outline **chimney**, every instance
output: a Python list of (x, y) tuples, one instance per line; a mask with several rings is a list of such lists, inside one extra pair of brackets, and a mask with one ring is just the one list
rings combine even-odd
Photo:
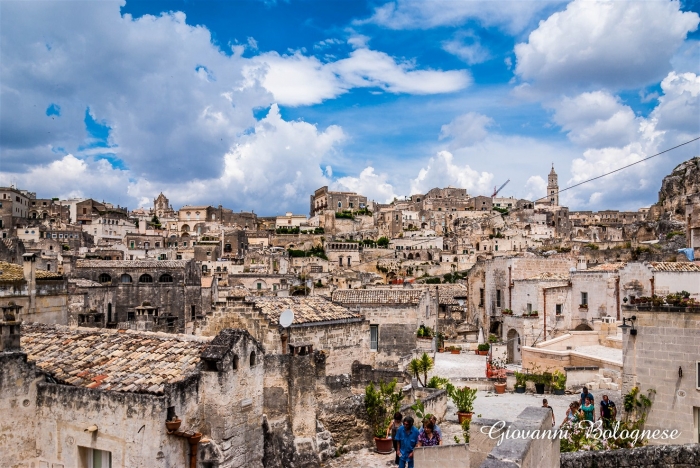
[(588, 269), (587, 268), (587, 264), (585, 256), (579, 256), (578, 259), (577, 267), (576, 269), (580, 271)]
[(22, 255), (23, 259), (23, 270), (24, 278), (27, 283), (27, 288), (29, 296), (29, 308), (27, 312), (29, 314), (34, 314), (36, 311), (36, 254), (32, 253), (26, 253)]
[(21, 350), (20, 345), (20, 326), (21, 322), (19, 318), (19, 313), (21, 306), (14, 305), (14, 302), (10, 302), (7, 306), (2, 306), (2, 314), (0, 317), (0, 352), (18, 352)]

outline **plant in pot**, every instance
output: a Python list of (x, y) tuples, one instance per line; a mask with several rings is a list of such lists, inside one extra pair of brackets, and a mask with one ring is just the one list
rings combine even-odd
[(443, 333), (439, 332), (436, 335), (436, 340), (437, 344), (438, 352), (444, 352), (444, 341), (445, 337)]
[(502, 358), (492, 358), (490, 361), (490, 366), (492, 370), (492, 375), (496, 380), (494, 387), (497, 394), (501, 394), (505, 393), (506, 385), (506, 361)]
[(535, 384), (536, 394), (544, 394), (545, 384), (549, 382), (550, 378), (541, 371), (539, 366), (534, 366), (532, 371), (529, 376), (531, 381)]
[(457, 408), (458, 419), (460, 424), (467, 419), (471, 420), (473, 412), (473, 405), (476, 398), (477, 390), (476, 388), (463, 387), (458, 388), (451, 385), (448, 388), (448, 395)]
[(394, 413), (399, 412), (401, 405), (401, 401), (404, 396), (400, 388), (397, 390), (397, 379), (393, 379), (390, 383), (380, 382), (378, 388), (371, 382), (365, 389), (365, 394), (364, 403), (367, 417), (367, 421), (373, 434), (377, 452), (385, 454), (393, 452), (392, 440), (386, 437), (387, 428), (391, 422)]
[(515, 371), (514, 375), (516, 380), (515, 387), (515, 392), (518, 393), (525, 393), (526, 389), (526, 386), (527, 374)]
[(477, 348), (477, 353), (480, 355), (487, 355), (490, 348), (490, 345), (487, 343), (482, 343), (484, 344), (479, 344)]
[(427, 376), (429, 371), (433, 369), (434, 365), (434, 361), (427, 353), (423, 353), (422, 357), (411, 360), (408, 367), (409, 372), (417, 379), (421, 386), (425, 387), (428, 382)]
[(451, 349), (451, 353), (454, 354), (460, 354), (461, 352), (461, 347), (457, 346), (452, 346)]
[(563, 372), (557, 369), (552, 375), (552, 393), (556, 395), (564, 395), (566, 387), (567, 375)]

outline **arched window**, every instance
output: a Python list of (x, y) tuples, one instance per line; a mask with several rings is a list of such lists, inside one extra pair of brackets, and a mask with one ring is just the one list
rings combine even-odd
[(173, 278), (170, 274), (164, 273), (166, 274), (161, 275), (159, 279), (159, 282), (162, 283), (171, 283), (173, 282)]
[(101, 283), (110, 283), (111, 281), (112, 280), (110, 275), (106, 273), (103, 273), (99, 275), (98, 281)]
[(251, 352), (249, 360), (251, 368), (252, 367), (256, 364), (256, 355), (254, 351), (252, 352)]
[(132, 278), (130, 275), (126, 274), (122, 274), (120, 278), (120, 282), (123, 283), (130, 283), (132, 282)]
[(153, 278), (148, 274), (144, 274), (140, 276), (139, 281), (141, 283), (151, 283), (153, 282)]

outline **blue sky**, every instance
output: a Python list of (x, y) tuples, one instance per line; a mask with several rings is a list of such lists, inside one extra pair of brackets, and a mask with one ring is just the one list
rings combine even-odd
[[(543, 196), (547, 172), (554, 162), (562, 188), (643, 158), (700, 135), (700, 42), (698, 2), (510, 1), (249, 1), (4, 2), (0, 4), (0, 184), (14, 182), (43, 196), (88, 196), (134, 207), (149, 204), (162, 190), (176, 207), (186, 203), (219, 205), (266, 214), (308, 211), (308, 195), (321, 186), (358, 191), (379, 202), (448, 185), (464, 187), (473, 195), (486, 194), (509, 178), (503, 195), (534, 199)], [(573, 209), (635, 209), (655, 202), (662, 177), (684, 160), (700, 153), (700, 145), (695, 143), (628, 170), (562, 194), (562, 201)]]

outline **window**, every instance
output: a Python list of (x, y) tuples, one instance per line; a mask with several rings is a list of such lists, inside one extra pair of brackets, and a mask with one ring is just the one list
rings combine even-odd
[(532, 311), (532, 305), (531, 303), (527, 303), (526, 306), (527, 313), (530, 314)]
[(85, 447), (79, 447), (80, 468), (112, 468), (112, 459), (111, 452)]
[(144, 274), (139, 277), (139, 283), (151, 283), (153, 282), (153, 278), (148, 274)]
[(194, 320), (195, 320), (196, 316), (196, 307), (195, 305), (191, 305), (191, 319)]
[(583, 306), (587, 306), (588, 304), (588, 293), (586, 292), (581, 292), (581, 303), (579, 303)]
[(479, 291), (479, 307), (483, 307), (484, 305), (484, 300), (485, 292), (483, 288), (480, 288)]
[(430, 308), (431, 307), (427, 306), (426, 305), (425, 312), (426, 319), (429, 318), (430, 314)]
[(343, 264), (343, 258), (341, 257), (339, 257), (339, 266), (341, 266), (342, 268)]
[(347, 259), (347, 266), (350, 267), (351, 265), (351, 259), (349, 256)]
[(120, 278), (120, 282), (123, 283), (130, 283), (132, 282), (132, 278), (130, 275), (126, 274), (122, 274)]
[(262, 285), (261, 283), (257, 283), (256, 286), (257, 290), (261, 290), (262, 289)]
[(562, 304), (556, 304), (555, 309), (556, 316), (557, 315), (561, 315), (562, 313)]
[(109, 274), (103, 273), (99, 275), (98, 281), (101, 283), (110, 283), (111, 281), (111, 277)]
[(339, 208), (342, 207), (342, 202), (338, 202), (338, 206)]
[(370, 325), (370, 350), (377, 351), (378, 349), (378, 325)]
[(256, 356), (254, 351), (250, 353), (249, 363), (252, 368), (256, 363)]
[(501, 304), (501, 290), (496, 290), (496, 307), (502, 307)]
[(171, 283), (173, 282), (173, 278), (169, 273), (168, 275), (167, 273), (160, 276), (159, 281), (161, 283)]

